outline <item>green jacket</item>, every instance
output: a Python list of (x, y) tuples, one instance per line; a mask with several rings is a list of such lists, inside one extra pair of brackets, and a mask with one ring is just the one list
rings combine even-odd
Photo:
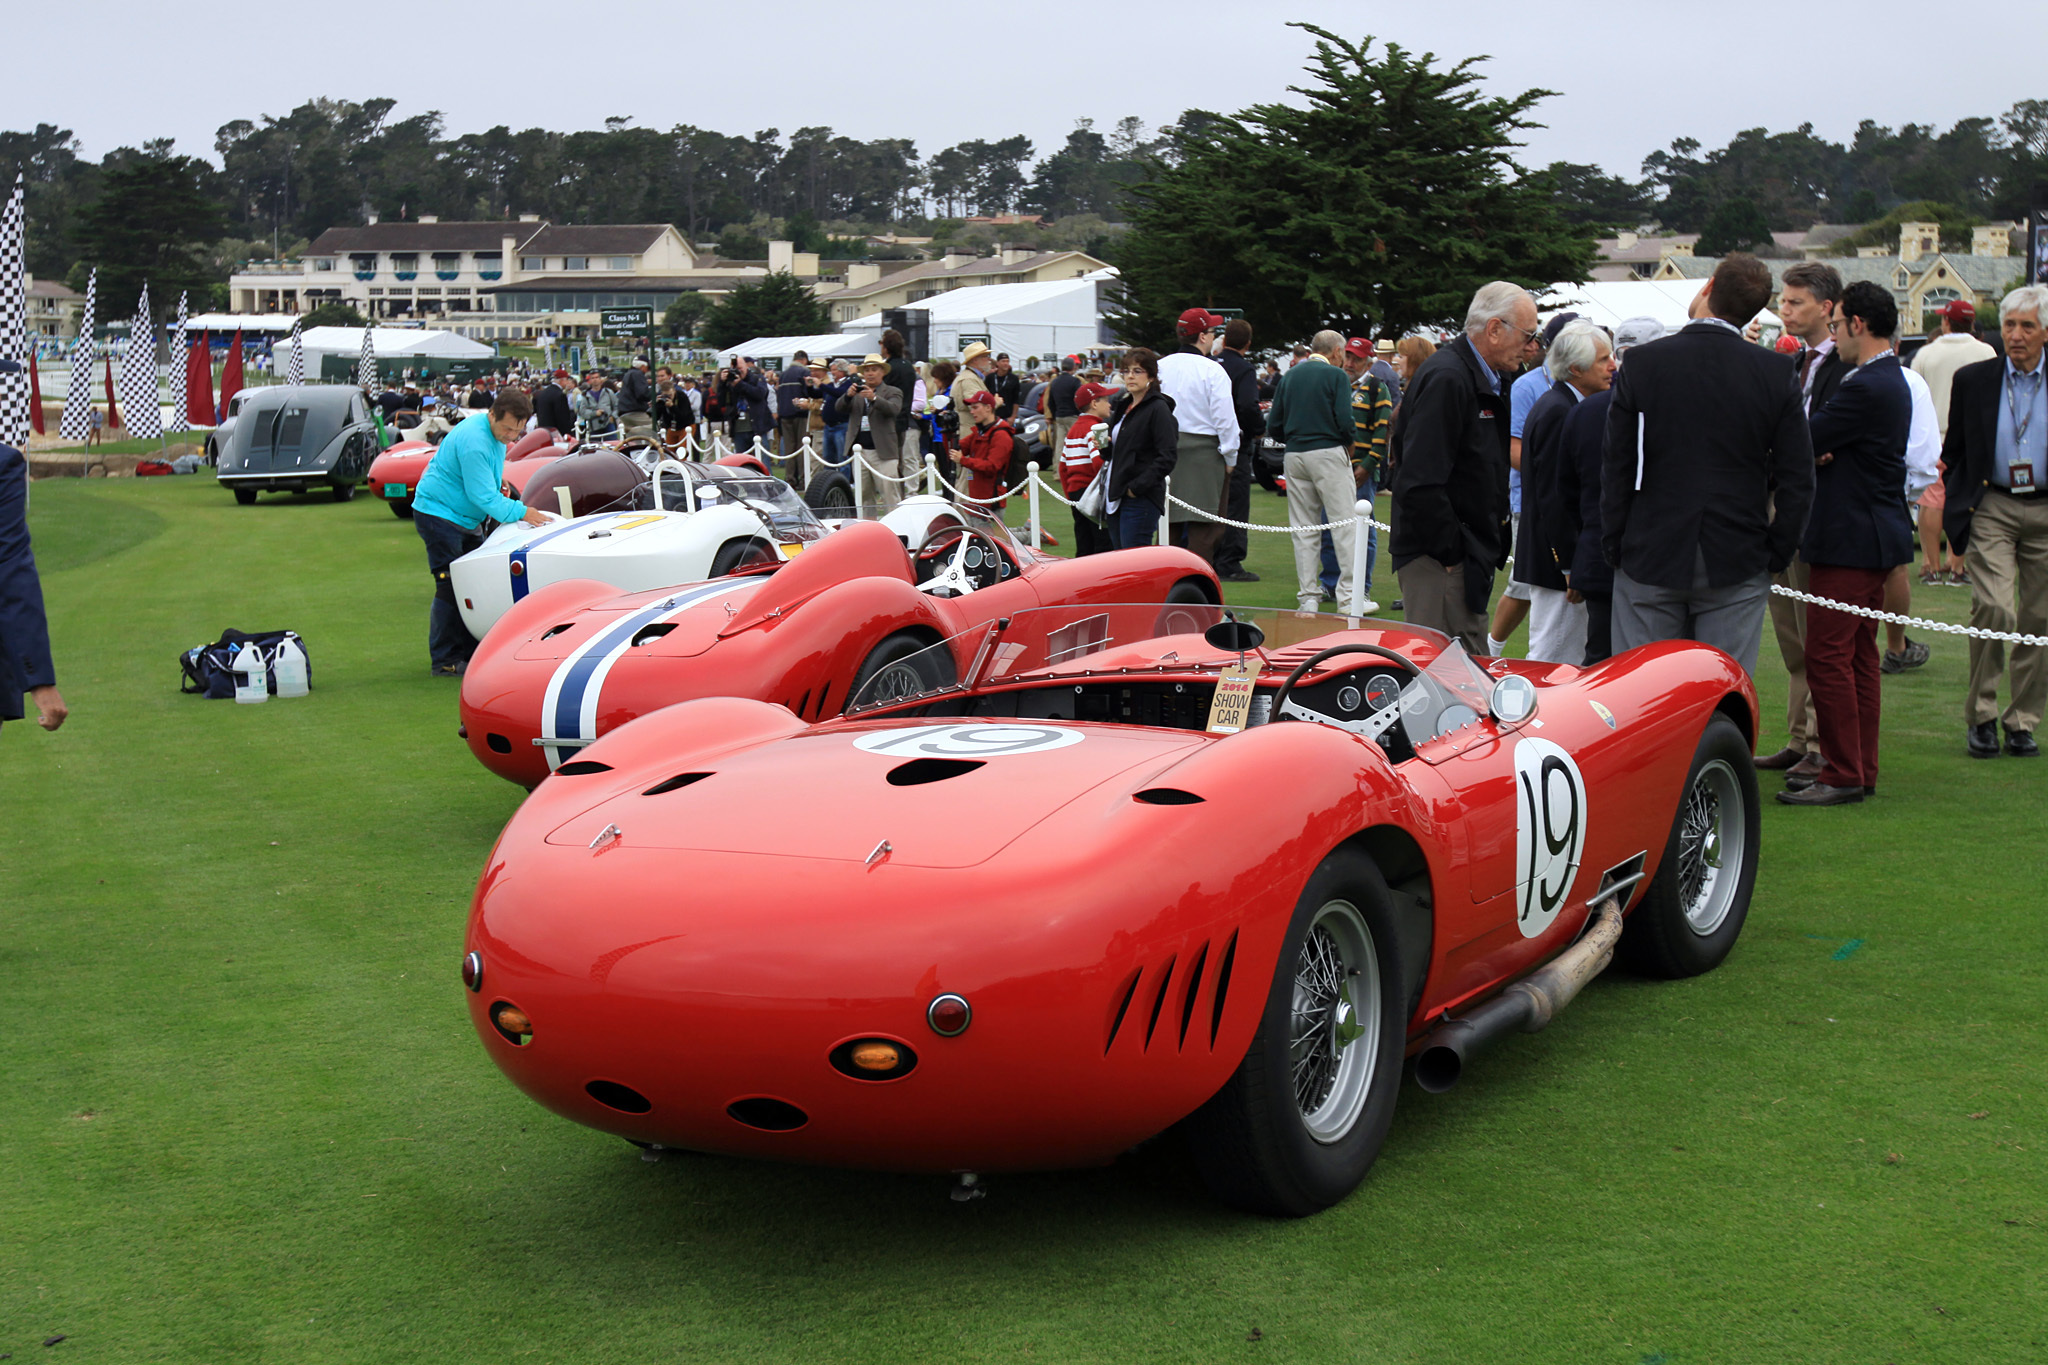
[(1288, 454), (1336, 447), (1349, 455), (1355, 441), (1351, 381), (1341, 367), (1313, 355), (1283, 373), (1277, 385), (1267, 419), (1267, 436), (1282, 441)]

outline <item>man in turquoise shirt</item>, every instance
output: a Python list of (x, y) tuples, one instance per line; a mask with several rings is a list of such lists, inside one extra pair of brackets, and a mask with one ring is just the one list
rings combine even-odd
[(482, 543), (482, 522), (545, 524), (549, 515), (502, 494), (503, 466), (507, 444), (518, 439), (533, 411), (528, 394), (508, 387), (499, 392), (487, 412), (479, 412), (461, 422), (441, 441), (413, 497), (414, 523), (426, 547), (435, 587), (430, 615), (429, 646), (434, 676), (461, 676), (477, 642), (462, 622), (452, 587), (448, 565)]

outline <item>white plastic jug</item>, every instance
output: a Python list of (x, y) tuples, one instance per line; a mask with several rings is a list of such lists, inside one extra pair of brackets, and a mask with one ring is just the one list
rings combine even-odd
[(269, 698), (268, 671), (261, 649), (253, 643), (245, 643), (234, 657), (233, 670), (236, 680), (235, 699), (237, 703), (253, 704), (266, 702)]
[(276, 681), (276, 695), (281, 698), (305, 697), (309, 691), (309, 671), (307, 657), (295, 638), (287, 636), (278, 647), (274, 661)]

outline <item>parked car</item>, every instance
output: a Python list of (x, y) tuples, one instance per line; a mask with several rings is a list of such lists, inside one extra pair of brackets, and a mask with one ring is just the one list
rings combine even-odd
[[(1248, 1211), (1304, 1216), (1346, 1197), (1367, 1174), (1390, 1130), (1406, 1057), (1425, 1090), (1447, 1089), (1475, 1048), (1543, 1025), (1616, 953), (1645, 976), (1688, 977), (1719, 966), (1740, 936), (1754, 885), (1761, 829), (1751, 752), (1758, 703), (1741, 665), (1714, 648), (1683, 640), (1645, 646), (1588, 669), (1468, 657), (1453, 639), (1424, 628), (1304, 613), (1092, 603), (1007, 613), (896, 661), (911, 685), (872, 676), (841, 719), (735, 697), (687, 701), (610, 728), (537, 787), (502, 832), (473, 898), (462, 965), (472, 1023), (493, 1061), (528, 1095), (562, 1116), (644, 1146), (954, 1176), (969, 1195), (985, 1173), (1097, 1165), (1176, 1126), (1216, 1196)], [(656, 618), (620, 603), (611, 636), (626, 641)], [(726, 612), (714, 604), (691, 639), (707, 647)]]
[[(412, 498), (439, 443), (416, 440), (395, 442), (376, 457), (369, 470), (368, 481), (375, 494), (388, 503), (396, 517), (411, 518)], [(553, 460), (570, 453), (570, 449), (553, 430), (539, 429), (528, 433), (507, 449), (504, 471), (505, 482), (520, 493), (531, 476)]]
[(219, 424), (209, 433), (205, 443), (206, 462), (211, 466), (217, 466), (219, 453), (226, 445), (231, 436), (243, 403), (257, 390), (243, 389), (230, 397), (225, 414)]
[(261, 491), (307, 492), (319, 488), (330, 489), (335, 501), (348, 501), (363, 481), (377, 452), (378, 430), (360, 390), (345, 386), (279, 386), (244, 391), (228, 436), (218, 442), (217, 479), (244, 505), (253, 504)]
[(719, 579), (627, 594), (585, 579), (555, 583), (517, 601), (492, 627), (469, 662), (461, 690), (462, 732), (480, 763), (507, 779), (532, 788), (579, 749), (636, 716), (694, 697), (737, 696), (778, 703), (809, 719), (837, 714), (858, 689), (878, 676), (909, 688), (919, 675), (901, 661), (966, 628), (1042, 604), (1138, 601), (1198, 605), (1222, 600), (1213, 570), (1199, 557), (1177, 547), (1148, 547), (1072, 560), (1055, 559), (1020, 544), (999, 520), (934, 500), (923, 528), (850, 521), (790, 559), (767, 558)]

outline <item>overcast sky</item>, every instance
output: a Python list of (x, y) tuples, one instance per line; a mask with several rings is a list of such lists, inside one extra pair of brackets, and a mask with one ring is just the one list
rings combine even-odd
[(223, 19), (185, 5), (77, 0), (40, 15), (33, 59), (13, 62), (0, 89), (0, 127), (24, 130), (44, 121), (73, 129), (88, 156), (170, 134), (182, 153), (212, 157), (213, 131), (227, 120), (281, 114), (310, 97), (397, 98), (400, 117), (438, 108), (452, 134), (493, 127), (599, 128), (613, 114), (659, 129), (683, 122), (737, 134), (824, 124), (854, 137), (910, 136), (924, 155), (964, 139), (1029, 134), (1041, 156), (1057, 147), (1079, 116), (1104, 129), (1129, 113), (1154, 126), (1193, 106), (1229, 111), (1290, 95), (1314, 40), (1284, 20), (1309, 20), (1353, 40), (1368, 34), (1451, 61), (1489, 54), (1481, 71), (1494, 94), (1549, 87), (1523, 160), (1592, 162), (1634, 179), (1643, 156), (1683, 135), (1717, 147), (1742, 128), (1790, 129), (1809, 121), (1823, 137), (1846, 142), (1860, 119), (1949, 125), (1964, 116), (1997, 116), (2020, 99), (2048, 97), (2038, 23), (2023, 2), (1968, 21), (1967, 64), (1919, 45), (1938, 9), (1898, 0), (1816, 9), (1779, 3), (1547, 5), (1479, 0), (1385, 6), (1324, 0), (1177, 0), (1173, 3), (840, 6), (615, 2), (569, 7), (518, 0), (464, 8), (359, 0), (340, 6), (260, 6)]

